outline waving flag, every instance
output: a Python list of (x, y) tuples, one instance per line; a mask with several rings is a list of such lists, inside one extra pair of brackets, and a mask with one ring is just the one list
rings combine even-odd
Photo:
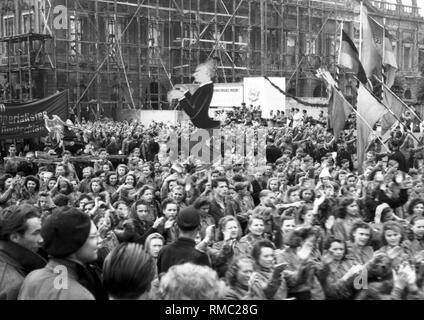
[(359, 59), (359, 54), (357, 49), (355, 45), (348, 35), (342, 30), (342, 37), (339, 57), (338, 62), (339, 65), (344, 67), (356, 73), (358, 78), (363, 84), (367, 84), (367, 76), (363, 66)]
[(366, 89), (364, 85), (360, 84), (358, 91), (357, 106), (357, 111), (359, 115), (357, 119), (357, 143), (358, 163), (361, 168), (365, 157), (365, 152), (368, 146), (369, 142), (369, 138), (372, 132), (372, 128), (376, 123), (387, 111), (384, 105), (377, 100), (368, 89)]
[(385, 76), (385, 82), (390, 88), (393, 84), (398, 66), (392, 44), (393, 38), (385, 27), (369, 16), (366, 7), (362, 7), (362, 17), (361, 22), (363, 38), (362, 41), (362, 51), (361, 60), (368, 78), (372, 78), (373, 75), (380, 77)]

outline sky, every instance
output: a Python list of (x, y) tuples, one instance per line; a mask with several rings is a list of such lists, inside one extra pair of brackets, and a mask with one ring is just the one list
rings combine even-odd
[(418, 7), (420, 7), (420, 12), (421, 16), (424, 16), (424, 0), (418, 0), (417, 3)]

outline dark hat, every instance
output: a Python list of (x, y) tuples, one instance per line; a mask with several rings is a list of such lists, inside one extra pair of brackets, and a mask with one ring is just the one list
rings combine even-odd
[(88, 215), (76, 208), (67, 207), (55, 212), (46, 219), (41, 230), (41, 235), (44, 241), (44, 250), (50, 255), (57, 258), (66, 257), (80, 249), (84, 244), (89, 236), (91, 225), (91, 221)]
[(189, 207), (182, 209), (179, 213), (176, 220), (177, 225), (182, 228), (187, 229), (194, 229), (200, 225), (200, 212), (192, 206), (189, 206)]

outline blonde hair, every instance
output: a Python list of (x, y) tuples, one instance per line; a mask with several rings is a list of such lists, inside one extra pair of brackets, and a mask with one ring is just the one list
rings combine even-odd
[(187, 263), (180, 265), (176, 265), (170, 268), (166, 274), (161, 277), (159, 288), (159, 294), (163, 300), (218, 300), (224, 297), (226, 290), (226, 286), (224, 282), (220, 280), (216, 272), (209, 267), (196, 265), (191, 263)]

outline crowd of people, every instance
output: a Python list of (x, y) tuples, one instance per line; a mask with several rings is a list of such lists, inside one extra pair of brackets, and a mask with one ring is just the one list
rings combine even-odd
[(146, 127), (137, 122), (115, 122), (106, 119), (66, 126), (62, 142), (51, 136), (43, 137), (39, 144), (27, 146), (23, 156), (17, 156), (17, 147), (14, 143), (7, 146), (0, 183), (0, 299), (86, 299), (90, 300), (123, 299), (311, 300), (424, 299), (424, 225), (423, 148), (400, 126), (394, 129), (385, 149), (378, 138), (371, 142), (364, 163), (358, 163), (356, 155), (355, 118), (350, 116), (339, 138), (327, 131), (324, 113), (315, 119), (298, 110), (277, 113), (268, 121), (262, 120), (260, 110), (249, 110), (244, 106), (223, 120), (223, 125), (234, 130), (267, 128), (266, 166), (247, 169), (249, 158), (242, 158), (230, 164), (199, 164), (192, 157), (175, 162), (160, 153), (161, 145), (172, 130), (180, 132), (186, 123), (178, 126), (156, 122)]

